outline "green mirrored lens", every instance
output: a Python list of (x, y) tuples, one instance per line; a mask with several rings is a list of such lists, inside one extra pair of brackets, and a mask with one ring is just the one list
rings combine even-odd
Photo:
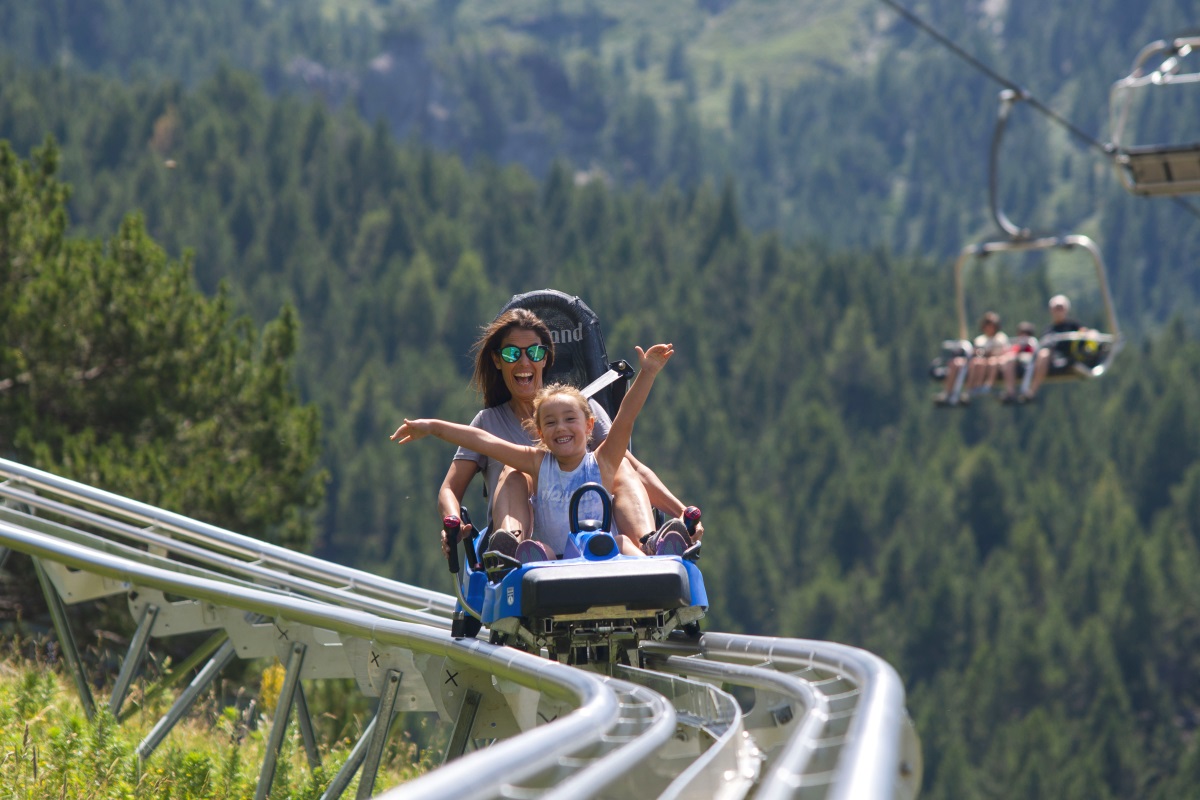
[[(514, 345), (510, 345), (500, 348), (498, 351), (501, 359), (508, 363), (514, 363), (519, 360), (523, 349)], [(536, 344), (525, 348), (524, 352), (532, 362), (539, 362), (545, 359), (548, 353), (548, 349), (544, 345)]]

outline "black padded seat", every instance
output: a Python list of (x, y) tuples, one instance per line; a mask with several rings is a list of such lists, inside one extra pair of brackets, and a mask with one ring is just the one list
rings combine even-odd
[(682, 563), (673, 559), (648, 558), (579, 564), (565, 564), (529, 570), (522, 579), (521, 614), (526, 617), (537, 618), (583, 614), (594, 608), (609, 607), (624, 607), (632, 611), (670, 610), (690, 605), (691, 591), (687, 571)]

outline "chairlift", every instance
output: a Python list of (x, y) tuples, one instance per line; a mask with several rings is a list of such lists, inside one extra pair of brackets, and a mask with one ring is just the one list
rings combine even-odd
[[(999, 207), (997, 200), (997, 168), (1000, 143), (1013, 105), (1026, 97), (1020, 92), (1007, 89), (1000, 93), (1000, 107), (991, 145), (989, 180), (990, 205), (993, 217), (1005, 237), (965, 246), (954, 263), (954, 278), (959, 338), (942, 341), (942, 355), (934, 361), (929, 373), (933, 379), (943, 381), (950, 364), (960, 358), (965, 367), (959, 369), (954, 384), (941, 400), (948, 406), (960, 405), (967, 371), (965, 364), (974, 355), (967, 310), (964, 273), (968, 263), (999, 253), (1081, 249), (1090, 256), (1106, 317), (1106, 331), (1092, 330), (1052, 334), (1039, 337), (1038, 347), (1051, 346), (1069, 356), (1069, 369), (1048, 373), (1043, 384), (1067, 382), (1098, 378), (1106, 373), (1123, 342), (1110, 292), (1106, 271), (1100, 250), (1093, 240), (1083, 235), (1036, 235), (1028, 229), (1015, 226)], [(1018, 373), (1022, 391), (1027, 391), (1033, 371), (1031, 363)]]
[(1136, 57), (1130, 74), (1114, 83), (1110, 91), (1110, 121), (1112, 140), (1108, 147), (1123, 186), (1132, 193), (1145, 196), (1172, 196), (1200, 192), (1200, 141), (1151, 144), (1130, 144), (1125, 141), (1135, 99), (1161, 93), (1163, 88), (1200, 82), (1200, 73), (1193, 62), (1191, 71), (1185, 70), (1185, 58), (1200, 46), (1200, 36), (1155, 41), (1143, 48)]

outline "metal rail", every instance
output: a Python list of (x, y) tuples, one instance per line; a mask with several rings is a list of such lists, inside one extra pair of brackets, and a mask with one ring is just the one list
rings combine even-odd
[[(461, 706), (467, 693), (441, 688), (443, 669), (453, 674), (459, 686), (469, 684), (475, 692), (498, 696), (500, 705), (507, 705), (503, 695), (526, 693), (533, 713), (551, 711), (552, 721), (530, 727), (520, 735), (463, 757), (455, 765), (454, 794), (459, 797), (491, 796), (491, 786), (537, 784), (538, 776), (550, 773), (557, 780), (589, 766), (603, 756), (621, 750), (634, 765), (651, 758), (675, 731), (674, 710), (664, 701), (638, 697), (651, 711), (635, 715), (601, 676), (509, 648), (494, 646), (475, 640), (455, 640), (436, 628), (385, 619), (359, 611), (210, 579), (185, 575), (138, 563), (0, 522), (0, 544), (34, 557), (40, 563), (50, 561), (72, 569), (84, 570), (123, 584), (187, 596), (210, 604), (335, 633), (345, 656), (352, 640), (374, 651), (394, 649), (427, 658), (425, 674), (421, 678), (438, 706), (448, 706), (456, 698)], [(274, 647), (288, 656), (298, 651), (290, 640)], [(434, 791), (422, 796), (447, 796)], [(428, 657), (445, 659), (434, 665)]]
[[(445, 765), (381, 798), (650, 797), (673, 798), (915, 798), (922, 774), (919, 744), (905, 709), (903, 688), (893, 668), (871, 653), (839, 644), (710, 633), (697, 640), (642, 645), (648, 669), (619, 668), (614, 676), (603, 676), (476, 640), (456, 641), (447, 635), (452, 598), (285, 550), (1, 459), (0, 545), (33, 556), (68, 660), (75, 648), (61, 606), (124, 593), (138, 626), (109, 704), (117, 714), (151, 638), (201, 630), (213, 635), (189, 662), (204, 667), (137, 751), (147, 759), (200, 692), (232, 658), (279, 658), (287, 673), (259, 784), (262, 798), (269, 791), (277, 748), (293, 707), (312, 763), (320, 761), (303, 695), (303, 678), (353, 677), (365, 695), (379, 698), (379, 711), (323, 797), (338, 798), (361, 772), (358, 797), (369, 797), (392, 716), (397, 710), (434, 711), (453, 726)], [(83, 668), (71, 666), (85, 709), (95, 707)]]
[(694, 643), (680, 640), (644, 646), (651, 667), (694, 677), (707, 677), (755, 691), (746, 701), (746, 729), (764, 752), (766, 761), (755, 799), (799, 797), (844, 798), (875, 797), (916, 798), (924, 769), (917, 735), (905, 708), (903, 687), (897, 674), (885, 661), (867, 651), (835, 643), (730, 634), (709, 633)]
[[(5, 459), (0, 459), (0, 476), (8, 480), (0, 485), (0, 496), (39, 507), (50, 500), (32, 500), (31, 496), (49, 495), (66, 502), (54, 505), (54, 513), (70, 515), (79, 521), (103, 525), (114, 535), (136, 543), (194, 556), (194, 551), (187, 551), (185, 545), (192, 542), (218, 556), (226, 569), (252, 577), (254, 566), (268, 567), (276, 573), (298, 577), (349, 593), (378, 599), (410, 608), (448, 616), (453, 612), (455, 600), (450, 595), (404, 584), (367, 572), (339, 565), (268, 543)], [(91, 518), (82, 513), (89, 509), (99, 512)], [(77, 508), (71, 513), (67, 503)], [(99, 520), (100, 512), (108, 520)]]

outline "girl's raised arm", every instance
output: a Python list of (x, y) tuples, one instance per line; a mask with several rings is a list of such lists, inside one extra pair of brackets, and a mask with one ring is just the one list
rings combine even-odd
[(595, 452), (606, 487), (611, 490), (611, 482), (630, 443), (634, 422), (644, 405), (656, 376), (673, 354), (673, 344), (656, 344), (646, 351), (636, 346), (640, 364), (639, 372), (626, 394), (611, 425), (608, 435)]
[(540, 465), (543, 452), (537, 448), (515, 444), (478, 428), (437, 419), (407, 419), (389, 438), (399, 444), (405, 444), (430, 435), (487, 456), (527, 474), (536, 476)]

